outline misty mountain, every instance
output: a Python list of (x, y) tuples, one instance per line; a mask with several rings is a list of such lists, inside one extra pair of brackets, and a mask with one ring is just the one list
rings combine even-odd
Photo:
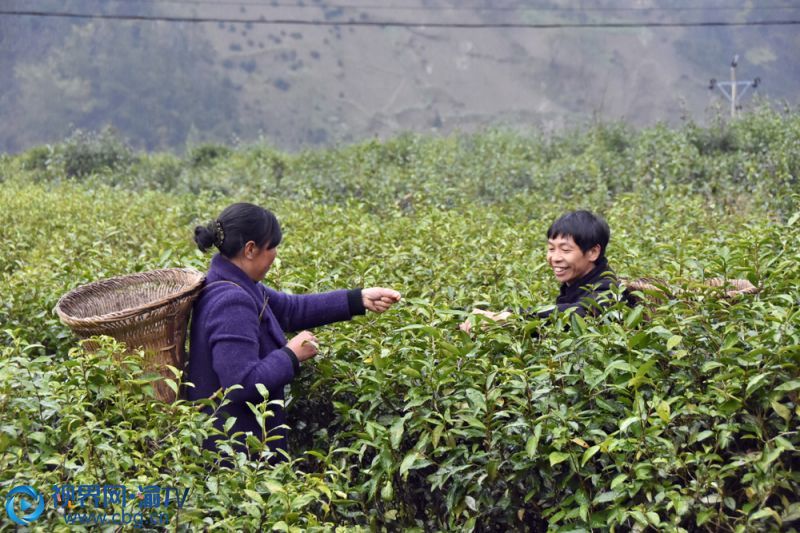
[[(147, 149), (183, 149), (187, 143), (249, 141), (258, 138), (285, 149), (344, 143), (406, 131), (438, 132), (469, 131), (488, 125), (557, 130), (597, 121), (623, 121), (638, 126), (688, 119), (702, 122), (715, 106), (726, 111), (728, 105), (719, 90), (708, 90), (709, 79), (729, 80), (732, 55), (739, 54), (738, 79), (762, 79), (757, 94), (776, 102), (798, 103), (800, 34), (796, 25), (705, 27), (646, 27), (651, 23), (747, 22), (800, 20), (800, 6), (778, 1), (760, 7), (750, 2), (681, 5), (661, 0), (607, 0), (579, 8), (568, 2), (408, 0), (392, 2), (319, 0), (215, 2), (207, 0), (158, 1), (36, 1), (5, 1), (0, 10), (201, 18), (205, 23), (0, 15), (0, 70), (5, 74), (0, 103), (0, 150), (15, 152), (42, 143), (59, 141), (76, 128), (93, 130), (111, 126), (135, 146)], [(490, 26), (508, 23), (543, 25), (605, 24), (620, 22), (639, 25), (635, 27), (502, 28)], [(381, 22), (410, 23), (407, 27), (383, 26)], [(741, 100), (745, 109), (753, 104), (750, 93)], [(441, 24), (477, 26), (443, 28)], [(270, 23), (278, 19), (298, 23)]]

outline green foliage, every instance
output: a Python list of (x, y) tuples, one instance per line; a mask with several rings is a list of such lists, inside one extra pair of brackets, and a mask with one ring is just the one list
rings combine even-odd
[(45, 171), (52, 163), (54, 154), (54, 150), (52, 146), (46, 145), (48, 146), (39, 146), (32, 148), (24, 153), (20, 158), (20, 162), (23, 169), (34, 171)]
[[(171, 155), (145, 156), (115, 171), (102, 170), (78, 182), (56, 178), (27, 161), (43, 159), (45, 151), (0, 160), (0, 239), (5, 245), (0, 260), (0, 324), (0, 412), (15, 414), (0, 424), (0, 486), (28, 483), (43, 490), (54, 483), (150, 482), (191, 487), (190, 504), (170, 524), (181, 530), (216, 528), (231, 530), (368, 528), (375, 531), (616, 530), (715, 531), (796, 530), (800, 522), (798, 457), (800, 409), (800, 198), (796, 193), (799, 121), (793, 115), (762, 114), (734, 124), (738, 150), (701, 152), (690, 140), (690, 130), (653, 129), (634, 133), (617, 126), (546, 142), (502, 132), (436, 139), (411, 135), (328, 151), (288, 155), (260, 146), (237, 150), (197, 168)], [(405, 300), (390, 311), (317, 330), (323, 352), (302, 368), (287, 399), (292, 463), (272, 468), (263, 461), (264, 442), (237, 435), (251, 447), (231, 463), (199, 446), (213, 432), (212, 415), (185, 401), (166, 406), (152, 399), (151, 377), (141, 372), (141, 354), (126, 356), (108, 339), (97, 353), (85, 353), (50, 311), (68, 289), (99, 278), (162, 267), (208, 265), (191, 241), (193, 225), (207, 222), (234, 199), (260, 202), (276, 212), (286, 234), (266, 283), (281, 290), (300, 293), (379, 284), (398, 288)], [(585, 319), (569, 314), (543, 320), (517, 316), (502, 326), (477, 318), (472, 337), (456, 329), (473, 306), (516, 309), (551, 303), (558, 289), (545, 264), (544, 231), (555, 216), (575, 206), (602, 211), (613, 231), (608, 256), (619, 275), (660, 277), (685, 290), (681, 295), (631, 310), (616, 302), (604, 316)], [(747, 278), (761, 289), (758, 294), (729, 298), (699, 282), (710, 277)], [(44, 530), (64, 528), (63, 520), (49, 509), (39, 525)], [(219, 399), (201, 403), (213, 412)], [(268, 401), (253, 407), (266, 415)]]
[[(86, 131), (98, 130), (110, 125), (146, 149), (184, 147), (192, 132), (203, 131), (200, 142), (229, 138), (239, 127), (235, 91), (229, 80), (221, 76), (214, 66), (215, 54), (208, 40), (196, 30), (178, 31), (170, 24), (144, 24), (120, 21), (114, 25), (93, 21), (83, 24), (70, 24), (68, 31), (58, 28), (59, 41), (28, 61), (21, 61), (10, 69), (15, 90), (6, 106), (0, 99), (0, 113), (7, 112), (16, 126), (16, 135), (0, 139), (6, 146), (29, 146), (38, 142), (54, 142), (76, 128)], [(159, 11), (159, 7), (141, 5), (136, 10)], [(29, 36), (19, 42), (39, 41), (40, 29), (35, 39)]]
[[(136, 190), (151, 189), (179, 193), (210, 193), (222, 196), (294, 199), (320, 204), (343, 203), (355, 200), (375, 211), (400, 209), (408, 214), (425, 205), (448, 209), (468, 209), (476, 204), (525, 203), (528, 196), (535, 196), (543, 202), (605, 206), (617, 195), (629, 192), (659, 196), (668, 187), (681, 186), (685, 193), (697, 193), (732, 210), (746, 209), (754, 202), (767, 202), (760, 208), (772, 210), (783, 217), (791, 216), (791, 196), (797, 187), (800, 170), (800, 150), (796, 142), (800, 127), (797, 114), (763, 108), (732, 123), (720, 122), (705, 129), (691, 123), (678, 130), (660, 126), (635, 132), (621, 124), (599, 124), (584, 134), (574, 132), (555, 138), (525, 137), (501, 130), (439, 138), (408, 134), (384, 142), (372, 141), (335, 150), (310, 151), (292, 155), (279, 153), (261, 144), (234, 150), (215, 144), (198, 144), (183, 161), (164, 154), (142, 158), (127, 166), (118, 141), (105, 134), (103, 149), (119, 155), (120, 163), (104, 171), (101, 164), (90, 165), (98, 182)], [(17, 158), (30, 174), (39, 179), (62, 179), (61, 153), (76, 150), (70, 141), (52, 147), (37, 149)]]
[[(301, 399), (331, 389), (329, 414), (313, 402), (303, 418), (322, 412), (315, 428), (318, 445), (337, 447), (352, 469), (364, 495), (364, 509), (390, 527), (412, 527), (414, 517), (425, 516), (431, 527), (449, 530), (542, 528), (544, 524), (558, 530), (651, 527), (674, 530), (733, 530), (769, 516), (773, 526), (798, 515), (794, 495), (800, 486), (796, 466), (798, 402), (793, 390), (798, 386), (796, 306), (786, 311), (781, 298), (729, 303), (707, 293), (679, 302), (671, 302), (654, 311), (655, 319), (637, 326), (636, 311), (614, 310), (627, 320), (582, 320), (574, 316), (554, 325), (522, 321), (502, 330), (493, 328), (471, 340), (454, 332), (454, 317), (420, 302), (400, 315), (397, 328), (378, 341), (356, 348), (357, 359), (347, 349), (334, 352), (296, 393)], [(787, 262), (779, 272), (796, 280), (798, 267)], [(796, 290), (780, 282), (779, 294)], [(714, 324), (727, 324), (709, 339)], [(560, 333), (564, 323), (572, 325), (571, 333)], [(538, 340), (527, 336), (529, 330), (539, 331)]]
[(231, 154), (231, 149), (225, 146), (214, 144), (203, 144), (189, 150), (188, 160), (192, 167), (200, 167), (207, 166), (219, 158), (225, 158)]
[[(131, 149), (117, 134), (112, 128), (106, 128), (99, 132), (76, 130), (62, 142), (57, 144), (35, 147), (17, 157), (21, 169), (31, 172), (35, 180), (58, 180), (64, 177), (83, 179), (93, 174), (119, 172), (125, 170), (138, 160)], [(157, 181), (154, 177), (148, 181)]]
[(107, 128), (98, 133), (88, 132), (77, 130), (59, 146), (53, 157), (53, 163), (60, 166), (67, 177), (84, 177), (104, 170), (113, 171), (129, 165), (134, 158), (131, 149), (121, 141), (111, 129)]
[(20, 168), (31, 172), (35, 180), (58, 180), (64, 177), (83, 179), (94, 174), (124, 171), (138, 160), (129, 146), (110, 128), (106, 128), (99, 132), (89, 132), (76, 130), (61, 143), (33, 148), (18, 156)]
[(136, 161), (128, 173), (122, 174), (116, 173), (108, 177), (107, 184), (120, 185), (133, 190), (154, 189), (168, 190), (176, 188), (181, 181), (182, 175), (185, 170), (183, 163), (180, 159), (170, 154), (155, 154), (147, 158)]
[(706, 129), (691, 125), (689, 129), (689, 140), (702, 155), (735, 152), (739, 150), (739, 141), (735, 130), (725, 122), (721, 121)]
[[(270, 526), (296, 531), (332, 530), (339, 506), (346, 506), (346, 496), (333, 493), (326, 484), (338, 482), (339, 473), (333, 469), (319, 474), (299, 473), (300, 459), (276, 468), (269, 467), (263, 443), (248, 441), (248, 449), (229, 457), (202, 448), (203, 438), (221, 433), (212, 425), (220, 406), (227, 402), (210, 400), (191, 404), (181, 400), (169, 405), (155, 399), (151, 383), (158, 377), (141, 372), (143, 354), (122, 355), (122, 348), (109, 338), (102, 341), (98, 350), (89, 353), (80, 348), (71, 349), (67, 358), (53, 365), (52, 357), (44, 355), (42, 346), (28, 344), (5, 331), (7, 345), (0, 356), (0, 400), (3, 412), (14, 413), (14, 423), (0, 426), (0, 482), (5, 488), (25, 483), (47, 494), (54, 485), (120, 485), (135, 489), (142, 484), (191, 490), (182, 508), (166, 507), (172, 524), (190, 532), (210, 526), (223, 531), (258, 530)], [(70, 530), (50, 502), (44, 515), (33, 523), (40, 531)], [(244, 442), (244, 435), (236, 434), (219, 442), (219, 449), (230, 451), (235, 442)], [(96, 510), (103, 513), (122, 512), (120, 503)], [(139, 511), (136, 499), (124, 509), (131, 513)], [(267, 409), (266, 398), (261, 407)]]

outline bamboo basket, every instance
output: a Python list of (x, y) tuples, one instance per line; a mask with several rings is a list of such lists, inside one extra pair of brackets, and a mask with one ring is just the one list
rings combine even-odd
[[(54, 309), (60, 318), (80, 339), (98, 335), (107, 335), (125, 343), (128, 351), (145, 350), (145, 369), (156, 372), (165, 377), (175, 378), (166, 365), (170, 365), (182, 370), (186, 362), (185, 343), (188, 320), (192, 305), (203, 285), (204, 275), (195, 269), (187, 268), (170, 268), (116, 277), (98, 281), (79, 287), (62, 296)], [(163, 380), (157, 380), (154, 384), (156, 395), (161, 401), (170, 402), (175, 401), (175, 394)], [(92, 343), (85, 343), (87, 349), (93, 349)]]
[[(640, 278), (636, 279), (620, 279), (628, 289), (641, 291), (648, 296), (657, 299), (662, 299), (665, 297), (673, 297), (681, 295), (685, 290), (679, 287), (672, 286), (663, 280), (655, 278)], [(724, 296), (730, 298), (744, 294), (752, 294), (758, 292), (758, 288), (749, 281), (744, 279), (709, 278), (702, 283), (702, 287), (720, 287), (724, 289)]]

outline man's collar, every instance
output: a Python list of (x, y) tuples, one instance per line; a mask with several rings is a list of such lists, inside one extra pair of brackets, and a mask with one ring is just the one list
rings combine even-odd
[(608, 262), (606, 258), (602, 257), (597, 260), (594, 267), (586, 274), (574, 282), (573, 284), (569, 285), (562, 283), (561, 288), (561, 295), (573, 288), (596, 282), (602, 274), (608, 271)]

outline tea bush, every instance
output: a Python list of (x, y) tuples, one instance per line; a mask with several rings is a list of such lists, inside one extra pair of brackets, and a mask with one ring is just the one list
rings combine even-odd
[[(250, 441), (248, 451), (223, 464), (218, 454), (202, 449), (203, 438), (220, 432), (211, 424), (217, 408), (225, 399), (202, 401), (214, 411), (210, 416), (182, 400), (169, 405), (155, 400), (151, 384), (155, 376), (142, 373), (142, 354), (122, 355), (120, 346), (108, 338), (91, 354), (78, 347), (70, 350), (67, 358), (55, 366), (39, 345), (28, 344), (5, 331), (7, 345), (0, 359), (0, 398), (3, 412), (15, 414), (13, 426), (4, 421), (0, 435), (0, 464), (4, 472), (3, 486), (30, 485), (49, 495), (51, 487), (68, 485), (120, 485), (132, 488), (151, 485), (176, 488), (185, 501), (181, 507), (167, 506), (173, 527), (194, 531), (208, 527), (230, 531), (255, 530), (283, 523), (285, 530), (332, 530), (338, 502), (345, 499), (328, 488), (329, 481), (335, 486), (339, 475), (334, 469), (315, 474), (299, 473), (299, 460), (271, 469), (261, 457), (265, 444)], [(44, 515), (34, 523), (38, 530), (75, 530), (67, 525), (55, 505), (49, 504)], [(138, 498), (129, 504), (105, 507), (104, 512), (141, 512)], [(224, 449), (243, 439), (239, 434), (218, 445)]]
[[(61, 180), (74, 174), (95, 183), (136, 190), (151, 189), (177, 193), (206, 193), (220, 196), (295, 199), (325, 205), (355, 200), (375, 211), (410, 210), (423, 205), (449, 209), (508, 203), (514, 196), (536, 196), (544, 202), (583, 202), (603, 206), (619, 193), (631, 192), (656, 196), (680, 183), (688, 190), (737, 209), (749, 201), (770, 200), (766, 208), (786, 218), (791, 215), (791, 203), (786, 203), (796, 188), (800, 164), (800, 121), (794, 110), (775, 110), (765, 106), (733, 123), (716, 122), (705, 129), (691, 122), (676, 130), (661, 125), (634, 133), (623, 124), (610, 125), (598, 124), (586, 132), (571, 132), (551, 139), (538, 134), (523, 135), (500, 130), (438, 138), (407, 134), (383, 142), (373, 141), (336, 149), (284, 154), (259, 144), (234, 150), (213, 144), (195, 147), (186, 159), (163, 156), (136, 159), (111, 132), (103, 132), (91, 143), (72, 139), (50, 148), (53, 158), (45, 148), (37, 148), (11, 163), (27, 176), (47, 180)], [(77, 173), (66, 166), (68, 159), (84, 169)], [(66, 159), (61, 154), (76, 153)], [(45, 164), (47, 171), (36, 170)]]
[[(619, 530), (710, 531), (797, 530), (800, 523), (800, 402), (800, 199), (795, 190), (800, 151), (797, 116), (764, 111), (727, 126), (738, 138), (731, 150), (700, 150), (691, 140), (692, 128), (630, 131), (620, 124), (547, 141), (500, 131), (439, 139), (410, 135), (332, 150), (289, 155), (264, 147), (244, 147), (196, 168), (169, 154), (138, 156), (130, 165), (73, 180), (51, 163), (31, 165), (32, 153), (0, 159), (0, 291), (0, 488), (29, 484), (47, 495), (54, 484), (157, 484), (191, 488), (185, 507), (171, 514), (170, 529), (278, 530), (557, 531)], [(264, 459), (264, 443), (240, 434), (226, 439), (246, 442), (249, 450), (230, 459), (200, 448), (204, 437), (214, 432), (211, 412), (223, 399), (167, 405), (152, 399), (152, 377), (142, 371), (142, 354), (124, 355), (119, 344), (104, 338), (99, 352), (87, 353), (51, 312), (59, 297), (72, 288), (102, 277), (172, 266), (206, 268), (209, 258), (197, 252), (191, 239), (193, 227), (239, 199), (270, 206), (282, 223), (285, 237), (266, 282), (282, 291), (305, 292), (381, 284), (400, 289), (405, 300), (389, 312), (319, 329), (322, 353), (300, 371), (287, 398), (292, 462), (271, 468)], [(545, 263), (544, 230), (557, 215), (576, 206), (602, 211), (612, 227), (610, 263), (622, 277), (660, 277), (686, 291), (630, 310), (617, 302), (602, 317), (584, 318), (567, 313), (545, 320), (516, 316), (505, 325), (477, 323), (472, 337), (456, 329), (473, 306), (516, 309), (552, 303), (558, 289)], [(761, 288), (758, 294), (730, 298), (700, 282), (711, 277), (746, 278)], [(64, 531), (69, 527), (49, 502), (33, 528)]]
[(110, 130), (109, 128), (98, 133), (76, 130), (63, 144), (59, 146), (54, 155), (54, 164), (62, 168), (67, 177), (84, 177), (97, 172), (106, 171), (113, 171), (129, 165), (133, 160), (132, 150)]
[(198, 167), (207, 166), (217, 159), (224, 158), (230, 155), (231, 149), (223, 145), (211, 144), (203, 144), (190, 149), (188, 156), (188, 160), (192, 167)]

